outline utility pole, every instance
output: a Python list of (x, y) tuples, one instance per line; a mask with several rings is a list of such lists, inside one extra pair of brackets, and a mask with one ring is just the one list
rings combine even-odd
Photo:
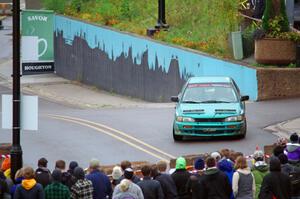
[(22, 168), (22, 149), (20, 143), (20, 129), (21, 131), (20, 122), (20, 0), (13, 0), (13, 72), (12, 76), (13, 80), (13, 117), (12, 138), (13, 144), (12, 142), (11, 157), (11, 179), (14, 179), (15, 174), (18, 169)]

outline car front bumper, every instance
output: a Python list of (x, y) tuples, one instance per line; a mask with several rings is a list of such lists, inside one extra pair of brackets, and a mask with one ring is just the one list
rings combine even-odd
[(240, 122), (200, 122), (196, 123), (190, 122), (174, 122), (174, 133), (175, 135), (188, 136), (210, 137), (221, 136), (230, 136), (241, 135), (245, 134), (246, 130), (246, 124), (245, 120)]

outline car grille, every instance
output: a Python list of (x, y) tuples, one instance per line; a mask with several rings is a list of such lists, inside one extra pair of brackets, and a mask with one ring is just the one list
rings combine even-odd
[(195, 122), (224, 122), (225, 119), (223, 118), (194, 118)]
[(221, 130), (223, 131), (218, 130), (213, 132), (211, 132), (200, 130), (184, 130), (184, 133), (193, 134), (209, 134), (207, 135), (212, 134), (221, 134), (230, 133), (234, 133), (237, 131), (235, 130)]

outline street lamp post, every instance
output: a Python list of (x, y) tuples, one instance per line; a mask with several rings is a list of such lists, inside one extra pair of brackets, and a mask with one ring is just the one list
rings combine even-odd
[(166, 24), (165, 13), (165, 0), (158, 0), (158, 18), (157, 25), (154, 27), (158, 29), (162, 28), (166, 28), (167, 29), (169, 27), (167, 23)]
[(20, 143), (20, 129), (21, 131), (20, 124), (20, 0), (14, 0), (13, 3), (13, 72), (12, 76), (13, 80), (13, 115), (12, 138), (13, 143), (12, 144), (12, 148), (10, 153), (11, 155), (11, 178), (14, 179), (16, 171), (22, 167), (22, 149)]

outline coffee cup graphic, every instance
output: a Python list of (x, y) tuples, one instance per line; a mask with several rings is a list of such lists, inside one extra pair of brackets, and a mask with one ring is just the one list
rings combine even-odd
[(38, 38), (37, 36), (22, 36), (22, 58), (23, 61), (38, 61), (40, 57), (44, 55), (46, 53), (48, 46), (46, 39), (42, 38)]

